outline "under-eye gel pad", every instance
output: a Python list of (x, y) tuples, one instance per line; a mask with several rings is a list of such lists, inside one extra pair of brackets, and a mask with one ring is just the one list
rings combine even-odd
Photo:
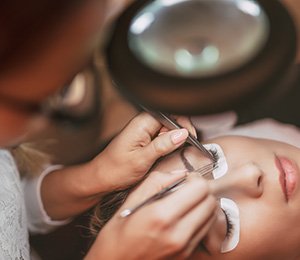
[(215, 151), (218, 157), (217, 163), (218, 167), (215, 168), (212, 173), (215, 180), (216, 179), (220, 178), (227, 173), (228, 167), (226, 159), (224, 153), (222, 149), (218, 144), (213, 143), (211, 144), (205, 144), (204, 146), (207, 150), (215, 152), (213, 151)]
[(220, 201), (220, 206), (224, 211), (228, 219), (228, 223), (229, 221), (231, 226), (231, 230), (230, 234), (227, 234), (227, 235), (221, 246), (221, 253), (223, 253), (228, 252), (232, 250), (237, 246), (239, 242), (240, 232), (240, 223), (239, 210), (235, 202), (227, 198), (221, 198)]

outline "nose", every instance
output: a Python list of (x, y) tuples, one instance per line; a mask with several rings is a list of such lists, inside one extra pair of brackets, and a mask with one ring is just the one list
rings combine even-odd
[(263, 192), (263, 187), (262, 182), (263, 176), (263, 172), (257, 165), (252, 163), (248, 163), (229, 170), (225, 175), (218, 179), (210, 181), (210, 187), (211, 191), (215, 196), (220, 197), (224, 197), (233, 198), (236, 196), (240, 196), (251, 197), (256, 198), (261, 196)]

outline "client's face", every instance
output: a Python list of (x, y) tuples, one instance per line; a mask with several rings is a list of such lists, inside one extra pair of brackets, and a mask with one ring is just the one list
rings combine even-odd
[[(226, 198), (234, 202), (238, 210), (239, 218), (232, 221), (230, 215), (224, 207), (219, 212), (219, 217), (203, 241), (204, 246), (208, 252), (198, 250), (191, 259), (205, 259), (209, 258), (218, 259), (296, 259), (300, 254), (299, 244), (300, 240), (300, 189), (299, 184), (300, 173), (299, 169), (300, 159), (300, 150), (290, 145), (274, 141), (241, 137), (223, 137), (211, 140), (208, 142), (218, 144), (223, 150), (227, 163), (228, 168), (223, 176), (209, 182), (212, 192), (219, 198)], [(167, 171), (178, 169), (184, 169), (188, 166), (196, 169), (210, 162), (193, 147), (187, 147), (183, 153), (178, 152), (167, 158), (157, 165), (156, 170)], [(224, 247), (224, 240), (228, 241)]]

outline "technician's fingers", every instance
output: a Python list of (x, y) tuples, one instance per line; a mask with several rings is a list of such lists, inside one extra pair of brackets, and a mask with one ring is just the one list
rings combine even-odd
[[(136, 236), (140, 236), (142, 231), (146, 233), (144, 245), (158, 241), (156, 245), (157, 249), (161, 256), (184, 256), (190, 254), (196, 246), (198, 241), (205, 236), (211, 226), (212, 220), (216, 206), (216, 201), (212, 196), (208, 194), (208, 188), (205, 180), (195, 177), (185, 183), (174, 192), (159, 200), (144, 206), (127, 219), (122, 221), (119, 217), (114, 217), (111, 223), (118, 223), (118, 225), (125, 225), (123, 230), (132, 234), (133, 230), (136, 230)], [(116, 216), (120, 216), (120, 212), (125, 209), (134, 207), (155, 193), (179, 179), (185, 176), (184, 172), (163, 173), (159, 172), (152, 172), (148, 178), (139, 186), (131, 194), (117, 213)], [(138, 228), (132, 229), (133, 226)]]
[(124, 209), (133, 207), (140, 203), (146, 199), (160, 191), (164, 188), (182, 178), (187, 174), (183, 171), (179, 171), (172, 173), (155, 172), (157, 171), (153, 172), (144, 180), (142, 184), (137, 187), (134, 192), (131, 193), (128, 197), (126, 201), (123, 205), (120, 211)]
[(214, 218), (214, 213), (216, 209), (217, 205), (216, 199), (212, 196), (207, 194), (208, 189), (204, 184), (205, 180), (200, 179), (197, 182), (195, 178), (192, 181), (185, 184), (173, 193), (164, 198), (145, 206), (134, 214), (136, 224), (141, 220), (145, 221), (145, 215), (149, 223), (148, 228), (151, 228), (151, 233), (153, 237), (159, 237), (165, 241), (169, 246), (170, 251), (179, 253), (181, 255), (187, 255), (191, 253), (196, 246), (196, 240), (198, 241), (206, 235), (212, 223), (211, 218)]
[(139, 152), (141, 152), (140, 156), (144, 158), (149, 161), (149, 160), (154, 162), (155, 161), (162, 156), (163, 156), (173, 151), (183, 144), (188, 136), (188, 131), (185, 129), (179, 129), (177, 130), (173, 130), (166, 133), (158, 136), (154, 139), (146, 146)]
[[(150, 205), (148, 207), (149, 214), (158, 214), (162, 211), (164, 215), (163, 217), (165, 221), (169, 223), (173, 223), (178, 221), (178, 219), (182, 218), (206, 199), (209, 194), (209, 189), (206, 181), (200, 178), (193, 178), (193, 180), (188, 181), (179, 188), (174, 192), (166, 197), (161, 199), (158, 201), (154, 202)], [(174, 207), (174, 202), (176, 204)]]
[[(199, 233), (198, 233), (191, 239), (186, 243), (180, 253), (176, 253), (176, 257), (175, 255), (170, 259), (175, 260), (189, 259), (189, 258), (198, 247), (199, 249), (199, 245), (207, 234), (212, 226), (215, 222), (216, 218), (216, 214), (214, 213), (213, 213), (206, 223), (203, 224), (200, 229)], [(192, 226), (190, 223), (189, 226)], [(183, 233), (185, 232), (184, 230)]]
[[(179, 125), (183, 128), (187, 129), (189, 133), (193, 135), (195, 137), (197, 137), (197, 133), (196, 130), (191, 121), (188, 117), (182, 116), (174, 116), (174, 117)], [(165, 133), (170, 130), (166, 127), (162, 127), (160, 130), (161, 135), (162, 134)]]
[[(205, 201), (183, 219), (182, 219), (176, 232), (186, 235), (186, 240), (190, 240), (187, 246), (184, 250), (183, 254), (185, 258), (189, 257), (201, 241), (207, 234), (210, 228), (211, 228), (217, 217), (217, 213), (218, 205), (215, 198), (213, 196), (209, 196)], [(186, 230), (188, 226), (191, 230)], [(198, 230), (194, 229), (198, 226)]]
[(166, 238), (173, 246), (173, 252), (175, 252), (171, 259), (176, 259), (180, 260), (184, 259), (188, 259), (196, 248), (197, 248), (202, 239), (206, 236), (215, 221), (216, 217), (215, 203), (209, 198), (204, 201), (202, 205), (193, 210), (183, 219), (179, 219), (177, 223), (170, 227), (169, 231)]
[[(136, 131), (144, 132), (148, 134), (153, 137), (158, 131), (162, 133), (164, 133), (170, 130), (163, 126), (161, 124), (159, 121), (149, 114), (145, 112), (143, 112), (139, 114), (128, 123), (124, 130), (127, 131), (131, 131), (133, 128)], [(174, 116), (179, 125), (188, 130), (192, 135), (197, 136), (195, 127), (193, 126), (191, 121), (188, 117), (184, 116)]]
[(174, 116), (174, 117), (178, 123), (178, 124), (184, 128), (186, 128), (194, 137), (198, 137), (197, 136), (196, 130), (191, 121), (189, 117), (183, 116)]
[[(169, 241), (172, 245), (172, 249), (177, 252), (176, 256), (180, 259), (184, 259), (188, 258), (197, 246), (199, 242), (203, 239), (208, 232), (214, 222), (216, 218), (217, 202), (213, 196), (209, 195), (204, 198), (198, 205), (191, 209), (183, 216), (174, 221), (170, 221), (167, 216), (162, 217), (162, 223), (157, 222), (156, 227), (160, 227), (160, 224), (165, 224), (160, 228), (165, 231), (165, 239)], [(176, 209), (179, 203), (174, 199), (176, 202)], [(170, 209), (168, 208), (164, 210), (164, 213)], [(166, 225), (167, 222), (170, 225)]]
[(161, 123), (149, 114), (145, 112), (142, 112), (135, 117), (130, 121), (122, 132), (128, 134), (136, 133), (141, 134), (148, 135), (152, 137), (158, 133), (162, 126)]

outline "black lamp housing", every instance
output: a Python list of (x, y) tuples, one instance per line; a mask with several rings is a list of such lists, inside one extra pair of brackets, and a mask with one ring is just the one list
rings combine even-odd
[(155, 0), (139, 0), (134, 2), (119, 16), (114, 25), (106, 47), (106, 57), (109, 70), (116, 86), (122, 94), (135, 104), (141, 104), (152, 109), (171, 113), (195, 115), (218, 113), (229, 110), (237, 110), (263, 103), (282, 92), (282, 88), (288, 87), (281, 84), (284, 78), (289, 76), (289, 71), (294, 65), (297, 43), (295, 25), (290, 15), (280, 1), (260, 0), (255, 1), (265, 13), (269, 24), (269, 32), (265, 43), (253, 57), (240, 67), (218, 75), (194, 77), (182, 77), (174, 75), (170, 75), (155, 70), (139, 60), (130, 48), (128, 40), (128, 32), (133, 18), (137, 12)]

